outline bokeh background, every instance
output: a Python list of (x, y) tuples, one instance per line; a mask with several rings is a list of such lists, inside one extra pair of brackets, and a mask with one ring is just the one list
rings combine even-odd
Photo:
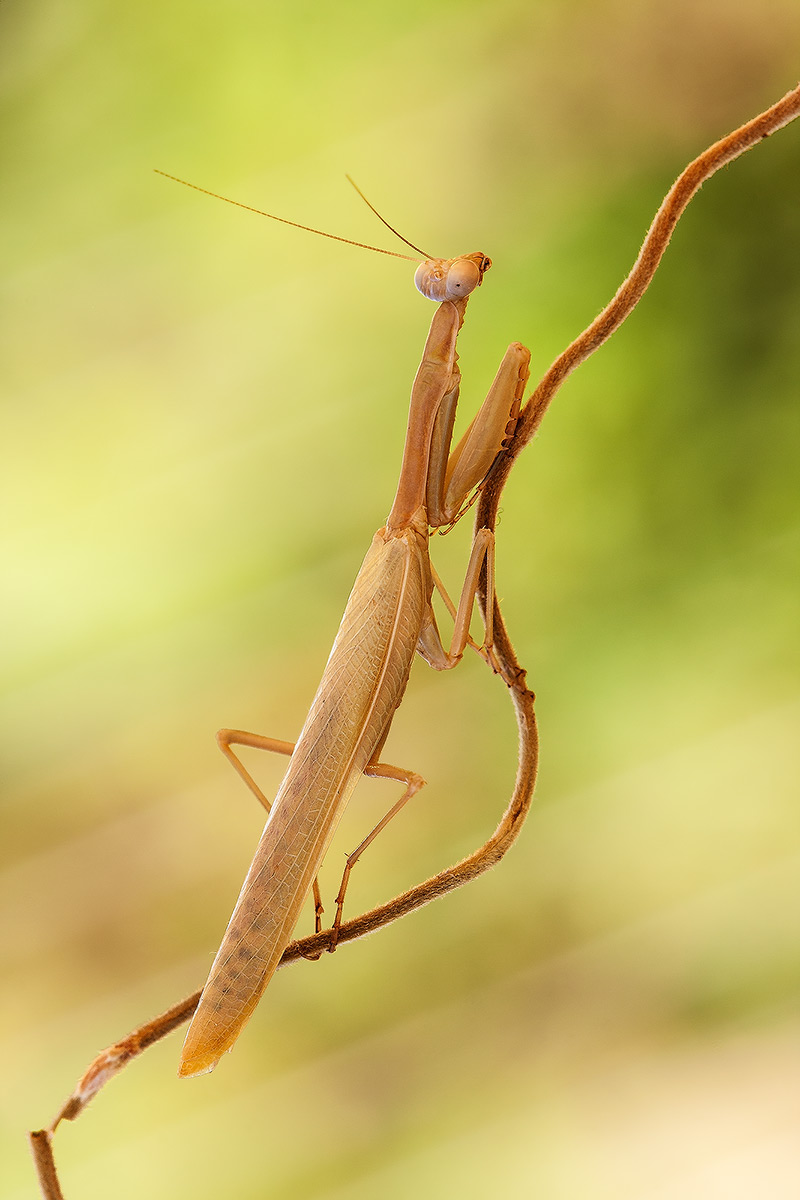
[[(180, 188), (151, 173), (156, 166), (281, 215), (395, 248), (342, 178), (347, 170), (406, 236), (444, 256), (481, 247), (496, 260), (462, 333), (463, 414), (474, 411), (509, 340), (529, 343), (538, 375), (617, 288), (666, 189), (690, 157), (796, 84), (800, 20), (796, 1), (639, 0), (435, 0), (129, 5), (8, 0), (0, 12), (3, 267), (2, 374), (3, 752), (0, 1196), (20, 1200), (35, 1191), (22, 1130), (48, 1122), (94, 1053), (202, 982), (261, 829), (261, 813), (214, 747), (219, 725), (296, 736), (362, 555), (393, 497), (411, 381), (432, 309), (412, 288), (409, 265), (292, 231)], [(282, 971), (232, 1054), (212, 1077), (177, 1081), (178, 1034), (137, 1061), (56, 1144), (67, 1198), (358, 1200), (420, 1196), (616, 1200), (795, 1198), (800, 1192), (798, 629), (800, 313), (800, 127), (789, 127), (708, 183), (683, 220), (649, 295), (618, 336), (567, 384), (508, 487), (499, 537), (498, 580), (508, 624), (539, 698), (543, 758), (537, 800), (520, 844), (491, 876), (332, 958)], [(444, 678), (418, 664), (386, 753), (430, 781), (357, 870), (348, 899), (353, 914), (474, 849), (494, 827), (514, 779), (516, 731), (504, 688), (474, 659)], [(330, 902), (343, 858), (395, 794), (370, 780), (357, 793), (322, 880)], [(442, 574), (456, 588), (470, 534), (466, 523), (435, 547)], [(259, 757), (259, 779), (274, 791), (282, 764)]]

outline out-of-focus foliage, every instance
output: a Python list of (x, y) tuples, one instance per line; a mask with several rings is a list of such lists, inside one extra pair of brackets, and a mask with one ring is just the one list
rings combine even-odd
[[(94, 1051), (202, 982), (263, 821), (212, 742), (220, 724), (296, 736), (364, 549), (392, 502), (410, 383), (433, 309), (412, 290), (409, 265), (310, 237), (189, 192), (151, 173), (155, 166), (302, 222), (395, 247), (342, 179), (347, 170), (408, 237), (442, 255), (482, 248), (496, 261), (463, 330), (464, 414), (474, 409), (510, 339), (530, 343), (536, 373), (597, 313), (627, 270), (662, 194), (689, 158), (793, 86), (800, 18), (795, 0), (581, 3), (576, 0), (190, 4), (32, 3), (0, 9), (3, 252), (2, 383), (3, 744), (2, 928), (3, 1200), (33, 1194), (21, 1131), (49, 1119)], [(176, 1037), (151, 1052), (58, 1139), (67, 1197), (345, 1199), (508, 1196), (557, 1200), (796, 1197), (800, 854), (797, 799), (800, 311), (800, 128), (788, 128), (708, 183), (683, 220), (650, 294), (619, 335), (567, 384), (508, 488), (499, 539), (498, 580), (510, 629), (541, 701), (542, 771), (537, 803), (521, 843), (492, 876), (329, 960), (281, 972), (230, 1059), (210, 1079), (178, 1083)], [(353, 913), (473, 849), (492, 829), (513, 781), (516, 732), (503, 688), (474, 660), (445, 678), (418, 667), (385, 754), (430, 781), (359, 867), (348, 898)], [(322, 880), (330, 902), (343, 856), (390, 802), (390, 788), (368, 781), (355, 799)], [(468, 530), (436, 544), (444, 577), (457, 588)], [(265, 787), (274, 789), (282, 763), (256, 762)]]

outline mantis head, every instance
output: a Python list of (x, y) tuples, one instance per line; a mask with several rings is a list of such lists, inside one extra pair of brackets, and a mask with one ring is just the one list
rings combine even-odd
[(414, 281), (417, 288), (424, 296), (436, 302), (451, 301), (467, 297), (475, 288), (481, 284), (485, 273), (491, 266), (491, 260), (480, 251), (448, 260), (428, 259), (421, 263), (416, 272)]

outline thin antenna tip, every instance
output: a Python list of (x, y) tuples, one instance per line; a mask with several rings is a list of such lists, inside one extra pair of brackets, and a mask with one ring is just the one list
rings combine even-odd
[(408, 246), (424, 256), (425, 259), (430, 259), (434, 257), (407, 239), (393, 226), (386, 220), (365, 195), (349, 174), (345, 173), (345, 177), (365, 203), (379, 220), (397, 237)]

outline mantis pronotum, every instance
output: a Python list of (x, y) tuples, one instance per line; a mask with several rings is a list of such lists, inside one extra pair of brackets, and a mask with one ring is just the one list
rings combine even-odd
[[(551, 365), (520, 412), (509, 443), (508, 423), (513, 421), (527, 367), (527, 351), (512, 345), (488, 398), (465, 438), (445, 466), (458, 384), (455, 345), (469, 291), (479, 284), (488, 264), (483, 254), (453, 261), (461, 286), (454, 296), (433, 294), (440, 301), (414, 388), (406, 448), (397, 495), (385, 529), (377, 533), (355, 585), (334, 650), (297, 748), (325, 741), (329, 724), (323, 698), (335, 694), (333, 672), (357, 614), (381, 600), (382, 670), (371, 667), (370, 682), (361, 695), (355, 731), (338, 726), (350, 750), (336, 756), (337, 776), (319, 808), (315, 833), (300, 837), (304, 852), (291, 860), (295, 868), (279, 876), (278, 899), (287, 927), (309, 888), (335, 819), (363, 769), (406, 784), (402, 798), (351, 857), (352, 861), (421, 782), (416, 776), (378, 762), (391, 715), (402, 694), (415, 646), (440, 670), (456, 664), (468, 641), (469, 614), (476, 594), (486, 615), (485, 656), (499, 668), (514, 701), (521, 735), (519, 768), (514, 793), (494, 834), (470, 857), (357, 919), (340, 923), (346, 871), (332, 931), (321, 931), (286, 948), (282, 962), (316, 955), (339, 942), (360, 936), (465, 883), (496, 863), (515, 839), (529, 806), (538, 758), (533, 706), (492, 595), (492, 530), (504, 484), (517, 455), (532, 438), (561, 382), (620, 326), (647, 289), (681, 214), (704, 180), (800, 114), (800, 86), (765, 111), (707, 149), (682, 172), (657, 213), (634, 266), (611, 302)], [(51, 1136), (60, 1120), (75, 1118), (107, 1080), (138, 1053), (189, 1018), (199, 1005), (196, 1033), (189, 1032), (182, 1073), (191, 1075), (210, 1068), (233, 1042), (253, 1008), (290, 935), (283, 928), (270, 934), (270, 961), (254, 970), (248, 925), (260, 940), (261, 901), (253, 902), (249, 883), (260, 871), (256, 868), (248, 879), (226, 940), (229, 949), (245, 944), (247, 968), (232, 981), (245, 992), (230, 1006), (224, 972), (208, 981), (206, 1013), (198, 992), (96, 1057), (49, 1129), (30, 1135), (43, 1195), (51, 1200), (61, 1197), (52, 1157)], [(455, 630), (449, 652), (442, 647), (429, 609), (433, 580), (426, 548), (429, 532), (458, 514), (463, 498), (482, 483), (472, 552), (460, 603), (453, 607)], [(220, 744), (259, 798), (264, 799), (230, 748), (243, 743), (291, 754), (291, 745), (233, 731), (223, 731)], [(311, 768), (298, 760), (298, 771), (288, 770), (281, 796), (292, 793)], [(276, 850), (263, 842), (258, 854), (274, 864)], [(226, 1027), (214, 1026), (219, 999)], [(408, 627), (399, 630), (395, 614), (405, 612)], [(431, 270), (447, 279), (449, 271), (438, 263)], [(246, 917), (244, 929), (234, 928), (237, 915)], [(293, 817), (281, 798), (290, 830)]]

